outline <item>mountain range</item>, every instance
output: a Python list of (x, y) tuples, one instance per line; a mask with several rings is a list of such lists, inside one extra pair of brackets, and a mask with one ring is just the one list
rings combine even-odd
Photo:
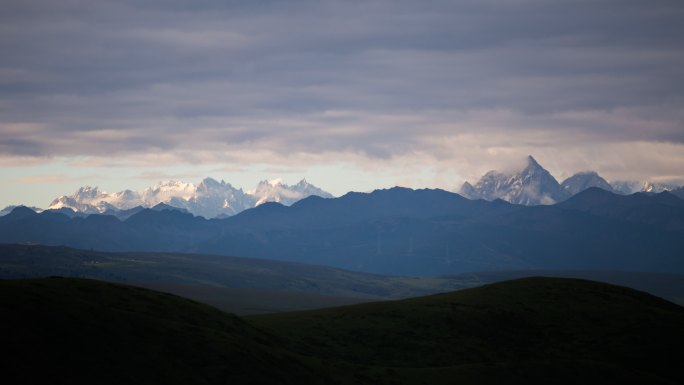
[(441, 190), (413, 190), (399, 187), (367, 193), (349, 193), (339, 198), (325, 199), (313, 195), (288, 206), (269, 201), (228, 218), (207, 220), (168, 206), (140, 210), (124, 220), (108, 215), (73, 217), (49, 210), (39, 214), (28, 208), (19, 207), (0, 219), (0, 243), (32, 243), (111, 251), (185, 252), (262, 258), (324, 265), (371, 273), (420, 276), (482, 271), (542, 269), (577, 269), (684, 273), (684, 260), (680, 257), (684, 246), (684, 201), (669, 192), (654, 194), (640, 193), (624, 196), (597, 188), (590, 188), (559, 204), (532, 206), (514, 205), (504, 201), (469, 200), (457, 194)]
[[(304, 179), (294, 185), (287, 185), (280, 179), (261, 181), (254, 189), (245, 191), (226, 182), (207, 177), (198, 184), (175, 181), (160, 182), (141, 191), (125, 190), (114, 193), (107, 193), (95, 187), (83, 186), (72, 194), (58, 197), (49, 204), (48, 210), (71, 216), (84, 216), (92, 214), (106, 214), (115, 216), (123, 220), (146, 208), (153, 208), (161, 204), (185, 210), (189, 213), (209, 219), (228, 217), (268, 202), (277, 202), (287, 206), (312, 195), (332, 199), (331, 194), (309, 183)], [(597, 187), (610, 192), (627, 195), (638, 192), (653, 193), (668, 191), (684, 199), (684, 187), (668, 184), (648, 182), (618, 181), (610, 183), (594, 171), (578, 172), (560, 183), (532, 157), (528, 156), (526, 165), (522, 170), (507, 173), (491, 170), (473, 184), (467, 181), (462, 185), (459, 194), (469, 199), (481, 199), (492, 201), (499, 199), (515, 204), (526, 205), (547, 205), (561, 202), (591, 187)], [(8, 206), (0, 211), (0, 216), (6, 215), (17, 206)], [(37, 213), (43, 210), (32, 207)]]
[(638, 192), (657, 193), (678, 189), (676, 185), (646, 182), (620, 181), (611, 184), (594, 171), (578, 172), (560, 183), (531, 156), (528, 156), (526, 165), (522, 170), (511, 173), (506, 173), (495, 171), (489, 171), (474, 185), (466, 181), (458, 193), (470, 199), (482, 199), (491, 201), (499, 199), (515, 204), (530, 205), (547, 205), (561, 202), (591, 187), (597, 187), (607, 191), (627, 195)]
[(130, 215), (132, 210), (136, 212), (144, 208), (150, 208), (162, 204), (182, 209), (195, 215), (210, 218), (230, 216), (267, 202), (278, 202), (288, 206), (303, 198), (313, 195), (331, 199), (332, 195), (309, 183), (304, 179), (292, 186), (286, 184), (280, 179), (260, 182), (255, 189), (245, 192), (222, 180), (220, 182), (211, 178), (205, 178), (198, 184), (175, 181), (162, 182), (141, 191), (126, 190), (114, 193), (108, 193), (100, 190), (96, 187), (82, 187), (71, 195), (58, 197), (49, 205), (48, 210), (60, 210), (67, 215), (71, 209), (74, 213), (91, 214), (110, 214), (124, 218)]

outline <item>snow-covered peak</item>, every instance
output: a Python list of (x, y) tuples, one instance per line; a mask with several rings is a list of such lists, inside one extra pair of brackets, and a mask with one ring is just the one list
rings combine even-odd
[(195, 184), (178, 181), (171, 180), (160, 182), (153, 186), (142, 191), (141, 195), (143, 201), (151, 207), (163, 202), (167, 202), (175, 198), (179, 198), (184, 200), (188, 200), (195, 195), (197, 188)]
[(83, 187), (70, 196), (63, 196), (56, 199), (50, 205), (51, 209), (69, 208), (77, 212), (92, 213), (114, 212), (118, 210), (127, 210), (138, 206), (153, 207), (163, 203), (175, 207), (186, 210), (195, 215), (200, 215), (208, 218), (232, 216), (244, 210), (265, 202), (273, 201), (288, 205), (308, 196), (317, 195), (324, 197), (332, 197), (332, 195), (310, 184), (304, 180), (293, 186), (288, 186), (282, 179), (278, 179), (262, 181), (256, 188), (248, 193), (234, 187), (229, 183), (206, 177), (197, 185), (180, 181), (163, 181), (141, 191), (125, 190), (110, 194), (99, 190), (95, 187)]
[(232, 190), (236, 189), (229, 183), (227, 183), (223, 180), (219, 181), (210, 177), (205, 177), (197, 186), (197, 191), (204, 193), (211, 193), (216, 191), (220, 191), (228, 189), (228, 190)]
[(292, 186), (287, 185), (281, 178), (273, 180), (260, 182), (255, 189), (248, 192), (248, 194), (256, 198), (256, 206), (260, 205), (267, 202), (278, 202), (287, 205), (291, 205), (297, 201), (312, 195), (316, 195), (326, 198), (332, 197), (332, 195), (310, 184), (304, 179)]
[(649, 193), (659, 193), (665, 191), (669, 191), (677, 189), (679, 186), (672, 184), (668, 183), (646, 182), (642, 185), (641, 191)]
[(619, 193), (626, 194), (631, 194), (639, 192), (654, 193), (659, 193), (665, 191), (671, 191), (677, 189), (679, 186), (673, 183), (664, 183), (645, 181), (647, 182), (631, 181), (616, 181), (611, 184), (614, 190)]
[(571, 195), (573, 195), (592, 187), (597, 187), (612, 192), (616, 192), (611, 185), (595, 171), (586, 171), (584, 172), (579, 172), (563, 181), (561, 185), (563, 189)]
[(460, 194), (471, 199), (480, 199), (491, 200), (502, 199), (512, 203), (528, 205), (551, 204), (555, 203), (566, 198), (566, 194), (552, 175), (545, 169), (530, 155), (527, 159), (527, 164), (522, 170), (508, 174), (493, 170), (488, 172), (474, 185), (467, 182), (461, 187)]
[(165, 181), (161, 181), (146, 190), (170, 191), (177, 191), (193, 189), (195, 188), (195, 184), (180, 181), (172, 180)]
[(284, 182), (282, 178), (278, 178), (268, 181), (266, 181), (270, 186), (275, 187), (279, 186), (284, 185)]
[(98, 196), (102, 195), (106, 195), (106, 193), (101, 193), (97, 186), (93, 187), (89, 186), (85, 186), (78, 189), (72, 196), (77, 199), (84, 200), (94, 199)]

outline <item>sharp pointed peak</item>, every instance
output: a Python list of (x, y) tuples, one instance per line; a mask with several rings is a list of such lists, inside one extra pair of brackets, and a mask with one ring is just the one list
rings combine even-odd
[(537, 167), (541, 168), (542, 167), (532, 155), (528, 155), (527, 158), (528, 167)]

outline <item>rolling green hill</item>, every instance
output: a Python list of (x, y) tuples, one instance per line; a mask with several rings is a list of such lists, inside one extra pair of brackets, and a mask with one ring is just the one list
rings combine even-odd
[[(582, 383), (593, 378), (584, 378), (584, 374), (572, 374), (574, 370), (607, 373), (619, 367), (625, 379), (642, 372), (682, 382), (684, 376), (679, 368), (684, 352), (684, 308), (647, 294), (630, 289), (590, 281), (552, 278), (526, 278), (450, 293), (398, 301), (365, 304), (306, 312), (274, 314), (249, 318), (253, 324), (288, 338), (290, 349), (307, 355), (338, 359), (359, 364), (401, 368), (451, 368), (457, 372), (466, 367), (486, 377), (500, 370), (525, 372), (527, 367), (552, 372), (557, 371)], [(499, 368), (490, 373), (489, 366)]]
[(330, 309), (239, 318), (182, 298), (139, 288), (80, 279), (50, 278), (33, 280), (0, 281), (0, 329), (6, 358), (3, 362), (3, 377), (13, 383), (32, 383), (257, 384), (381, 384), (596, 383), (680, 383), (684, 378), (678, 368), (684, 353), (684, 308), (644, 293), (625, 288), (581, 280), (541, 278), (522, 279), (450, 293), (405, 300), (362, 304)]
[(684, 304), (684, 275), (610, 271), (537, 270), (485, 272), (436, 277), (403, 277), (378, 275), (305, 264), (249, 258), (173, 253), (114, 253), (39, 245), (0, 245), (0, 279), (37, 278), (52, 276), (87, 278), (124, 283), (175, 294), (214, 306), (224, 311), (241, 315), (315, 309), (381, 300), (408, 298), (475, 287), (490, 283), (532, 276), (579, 278), (626, 286), (652, 294), (680, 304)]
[(3, 350), (3, 379), (13, 379), (7, 383), (154, 384), (280, 383), (298, 384), (311, 381), (311, 370), (303, 360), (275, 346), (278, 340), (250, 326), (239, 318), (182, 298), (143, 289), (88, 280), (53, 278), (49, 279), (14, 281), (0, 281), (0, 298)]
[(226, 311), (247, 314), (326, 307), (384, 299), (403, 298), (456, 290), (473, 286), (469, 277), (455, 279), (382, 276), (327, 267), (289, 262), (224, 256), (172, 253), (142, 253), (138, 252), (114, 253), (54, 246), (0, 244), (0, 279), (33, 278), (55, 276), (89, 278), (107, 281), (126, 283), (185, 296), (220, 308)]

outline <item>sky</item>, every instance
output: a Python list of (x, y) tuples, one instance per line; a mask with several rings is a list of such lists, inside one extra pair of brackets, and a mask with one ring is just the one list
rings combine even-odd
[(595, 170), (609, 180), (684, 181), (684, 1), (578, 0), (549, 1), (529, 0), (377, 0), (312, 1), (148, 0), (3, 0), (0, 6), (0, 206), (19, 203), (41, 207), (83, 185), (95, 185), (106, 191), (141, 189), (162, 180), (179, 179), (194, 183), (209, 175), (249, 190), (261, 180), (281, 177), (293, 184), (303, 178), (335, 195), (397, 185), (457, 190), (465, 180), (473, 181), (490, 169), (514, 169), (530, 153), (559, 180), (579, 171)]

